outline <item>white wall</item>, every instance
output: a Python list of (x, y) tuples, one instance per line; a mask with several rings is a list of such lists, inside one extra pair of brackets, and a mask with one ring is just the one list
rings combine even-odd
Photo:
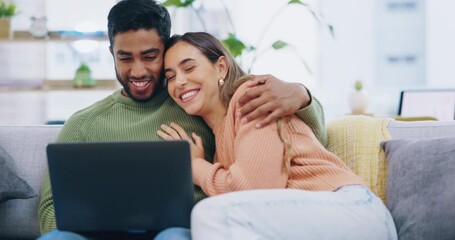
[(93, 28), (93, 30), (106, 31), (107, 27), (107, 16), (110, 9), (117, 1), (115, 0), (81, 0), (73, 1), (51, 0), (46, 0), (46, 11), (48, 20), (48, 28), (53, 31), (60, 30), (73, 30), (77, 27), (89, 23)]
[(455, 16), (453, 12), (455, 9), (455, 1), (451, 0), (426, 0), (427, 10), (427, 16), (426, 20), (427, 28), (426, 40), (427, 56), (427, 77), (428, 86), (432, 88), (455, 88)]
[[(455, 16), (451, 13), (455, 7), (455, 2), (451, 0), (422, 0), (424, 8), (424, 55), (424, 65), (418, 67), (425, 69), (415, 69), (415, 73), (424, 75), (422, 85), (417, 79), (415, 84), (406, 81), (396, 82), (395, 86), (379, 79), (384, 73), (377, 73), (378, 35), (378, 20), (374, 17), (378, 16), (378, 7), (380, 3), (391, 2), (395, 1), (375, 0), (319, 0), (320, 7), (327, 20), (334, 25), (337, 38), (333, 39), (325, 34), (321, 34), (319, 71), (320, 97), (325, 107), (328, 120), (349, 113), (347, 102), (348, 95), (353, 89), (354, 80), (362, 80), (371, 97), (369, 111), (378, 116), (394, 116), (398, 110), (399, 96), (401, 89), (424, 88), (455, 88), (454, 58), (455, 54)], [(401, 40), (412, 41), (407, 38), (400, 39), (395, 35), (397, 42)], [(405, 50), (409, 46), (403, 46), (400, 50)], [(397, 25), (403, 23), (397, 21)], [(423, 39), (415, 39), (420, 42)]]
[[(263, 53), (255, 62), (251, 70), (256, 74), (272, 74), (281, 79), (291, 82), (300, 82), (312, 88), (316, 83), (318, 71), (317, 60), (319, 48), (318, 47), (317, 22), (306, 8), (301, 5), (293, 4), (286, 8), (271, 22), (272, 17), (282, 8), (287, 5), (288, 1), (284, 0), (231, 0), (225, 2), (231, 14), (237, 36), (242, 41), (258, 48), (257, 52)], [(229, 21), (221, 5), (221, 1), (205, 0), (203, 2), (206, 12), (202, 11), (209, 32), (220, 38), (227, 38), (227, 33), (232, 31)], [(188, 18), (189, 14), (182, 9), (170, 9), (172, 17), (174, 33), (182, 33), (188, 31), (199, 31), (204, 30), (196, 17)], [(292, 48), (286, 48), (278, 51), (271, 49), (267, 50), (271, 44), (277, 40), (281, 40), (293, 46)], [(251, 62), (255, 54), (246, 54), (239, 60), (243, 68), (247, 70), (252, 66)], [(313, 74), (309, 74), (300, 58), (307, 62)], [(317, 0), (304, 1), (317, 7)], [(268, 27), (262, 40), (259, 38)], [(212, 10), (212, 14), (207, 12)]]
[[(267, 32), (259, 47), (258, 51), (261, 52), (277, 40), (284, 41), (295, 47), (278, 50), (270, 50), (259, 57), (252, 70), (252, 73), (259, 74), (270, 73), (284, 80), (291, 82), (300, 82), (312, 88), (315, 87), (318, 71), (317, 61), (319, 48), (318, 47), (317, 22), (306, 8), (300, 5), (293, 4), (288, 7), (276, 17), (275, 21), (269, 22), (272, 16), (281, 8), (286, 5), (287, 1), (278, 0), (256, 0), (244, 1), (238, 0), (238, 8), (232, 9), (236, 12), (234, 17), (239, 37), (251, 43), (255, 44), (259, 42), (259, 37), (266, 27), (270, 27)], [(299, 57), (305, 60), (313, 73), (312, 75), (306, 70)], [(317, 1), (304, 1), (307, 3), (317, 8)]]
[(321, 32), (321, 36), (319, 69), (320, 77), (318, 80), (320, 88), (318, 97), (320, 98), (326, 110), (326, 114), (327, 120), (350, 112), (348, 105), (348, 95), (353, 89), (354, 83), (357, 79), (363, 81), (366, 89), (369, 89), (374, 79), (374, 72), (373, 59), (375, 58), (374, 43), (374, 18), (375, 14), (374, 7), (374, 1), (370, 0), (320, 0), (320, 7), (321, 11), (329, 23), (333, 24), (335, 31), (335, 38), (333, 38), (325, 32)]
[[(393, 2), (393, 0), (312, 0), (305, 2), (320, 10), (327, 21), (335, 27), (335, 38), (331, 37), (328, 31), (317, 24), (313, 17), (302, 6), (294, 6), (285, 10), (271, 25), (259, 50), (279, 39), (294, 45), (296, 50), (270, 51), (261, 56), (255, 65), (252, 72), (257, 74), (270, 73), (286, 81), (304, 83), (322, 102), (326, 111), (327, 120), (349, 113), (348, 96), (353, 89), (353, 85), (356, 80), (362, 80), (366, 89), (370, 94), (372, 100), (368, 110), (378, 116), (394, 116), (397, 112), (399, 93), (404, 86), (388, 86), (377, 79), (377, 11), (378, 3)], [(451, 13), (455, 7), (455, 0), (421, 0), (425, 7), (425, 64), (423, 72), (425, 84), (420, 88), (455, 88), (455, 60), (455, 15)], [(256, 44), (260, 33), (266, 27), (271, 16), (282, 6), (286, 4), (288, 0), (230, 0), (225, 1), (231, 11), (238, 36), (246, 42)], [(27, 30), (30, 22), (28, 17), (42, 15), (47, 11), (66, 13), (62, 8), (60, 1), (49, 6), (46, 2), (51, 0), (16, 0), (19, 4), (29, 6), (21, 10), (21, 14), (14, 19), (12, 27), (16, 30)], [(207, 10), (214, 11), (211, 29), (220, 34), (230, 29), (227, 20), (221, 11), (219, 0), (204, 0)], [(174, 34), (197, 29), (198, 21), (187, 22), (189, 15), (171, 9), (171, 13), (178, 13), (173, 18)], [(28, 66), (27, 73), (42, 80), (51, 74), (42, 67), (34, 68), (28, 61), (23, 63)], [(13, 67), (11, 57), (5, 57), (0, 66), (0, 78), (12, 69), (23, 69), (27, 66)], [(109, 7), (104, 7), (95, 12), (84, 13), (84, 16), (99, 16), (104, 22)], [(313, 71), (313, 75), (307, 72), (294, 53), (301, 55), (308, 63)], [(8, 44), (0, 44), (0, 54), (11, 55)], [(71, 11), (67, 18), (73, 20), (79, 18), (78, 11)], [(52, 30), (62, 27), (60, 22), (49, 24)], [(20, 59), (30, 58), (15, 52), (15, 58)], [(106, 65), (104, 72), (113, 73), (111, 65)], [(114, 0), (103, 0), (96, 3), (113, 4)], [(80, 2), (72, 2), (73, 7), (82, 6)], [(241, 61), (247, 66), (250, 58), (245, 58)], [(45, 57), (34, 61), (42, 63), (47, 59)], [(61, 61), (57, 56), (48, 60)], [(110, 61), (107, 57), (102, 57), (104, 63)], [(35, 57), (48, 55), (40, 52)], [(68, 70), (70, 77), (73, 70)], [(107, 49), (99, 50), (107, 53)], [(50, 20), (56, 18), (49, 16)]]

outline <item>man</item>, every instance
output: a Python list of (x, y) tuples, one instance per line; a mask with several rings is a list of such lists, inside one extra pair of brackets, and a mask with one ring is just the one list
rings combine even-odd
[[(113, 56), (117, 78), (123, 88), (115, 92), (110, 96), (76, 113), (67, 120), (58, 137), (57, 142), (79, 142), (112, 141), (147, 140), (161, 140), (156, 134), (161, 124), (177, 123), (189, 132), (194, 132), (203, 138), (203, 143), (206, 151), (205, 156), (213, 156), (215, 150), (213, 135), (202, 119), (189, 116), (173, 102), (166, 90), (163, 68), (164, 43), (169, 39), (171, 26), (169, 13), (166, 8), (152, 0), (122, 0), (111, 9), (108, 16), (108, 32), (110, 43), (110, 51)], [(251, 82), (251, 86), (259, 85), (246, 94), (240, 101), (241, 110), (238, 114), (246, 121), (258, 118), (264, 118), (259, 126), (267, 124), (275, 118), (294, 113), (300, 109), (297, 114), (310, 126), (324, 145), (326, 140), (322, 108), (317, 100), (312, 98), (302, 85), (282, 82), (270, 75), (258, 76)], [(41, 198), (38, 214), (42, 234), (56, 228), (52, 194), (48, 175), (42, 185)], [(197, 201), (206, 196), (198, 188), (195, 193)]]

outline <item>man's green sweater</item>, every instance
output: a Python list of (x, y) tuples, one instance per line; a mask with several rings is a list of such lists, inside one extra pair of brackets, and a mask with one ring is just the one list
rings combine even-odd
[[(201, 118), (187, 115), (170, 97), (165, 89), (159, 89), (155, 96), (150, 100), (146, 102), (138, 102), (122, 95), (120, 90), (116, 91), (110, 96), (88, 107), (77, 112), (68, 119), (59, 134), (56, 142), (86, 142), (109, 141), (128, 141), (151, 140), (162, 140), (156, 133), (160, 128), (160, 124), (167, 124), (174, 122), (180, 125), (189, 133), (194, 132), (203, 138), (203, 143), (205, 151), (205, 155), (208, 160), (212, 159), (215, 150), (214, 143), (214, 138), (212, 132)], [(47, 174), (41, 188), (41, 197), (38, 212), (41, 232), (44, 233), (52, 230), (56, 228), (53, 200), (49, 178)], [(307, 123), (313, 130), (320, 141), (325, 145), (326, 141), (326, 135), (323, 112), (319, 102), (315, 100), (307, 107), (298, 113), (299, 117)], [(196, 200), (200, 200), (206, 197), (198, 186), (195, 190)]]

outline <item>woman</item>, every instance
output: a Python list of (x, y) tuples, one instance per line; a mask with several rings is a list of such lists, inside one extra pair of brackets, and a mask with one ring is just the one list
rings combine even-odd
[[(201, 116), (215, 134), (216, 152), (213, 165), (204, 160), (201, 138), (193, 133), (189, 136), (181, 127), (173, 123), (164, 126), (156, 133), (165, 140), (185, 139), (191, 142), (192, 155), (193, 181), (210, 197), (198, 203), (193, 210), (191, 222), (192, 226), (191, 237), (195, 239), (397, 239), (395, 228), (390, 214), (379, 198), (366, 188), (362, 179), (354, 174), (342, 161), (323, 147), (316, 138), (309, 127), (293, 115), (277, 120), (276, 123), (260, 129), (255, 128), (256, 121), (246, 123), (237, 118), (237, 107), (235, 103), (246, 90), (245, 82), (249, 79), (218, 40), (208, 33), (187, 33), (181, 36), (173, 36), (166, 46), (165, 61), (165, 74), (168, 81), (168, 92), (175, 102), (189, 114)], [(181, 230), (175, 231), (171, 230), (163, 232), (161, 236), (178, 235), (183, 236), (188, 233)]]

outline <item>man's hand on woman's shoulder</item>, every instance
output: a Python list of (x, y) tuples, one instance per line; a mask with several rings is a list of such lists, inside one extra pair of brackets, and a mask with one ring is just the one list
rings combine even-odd
[(251, 88), (238, 100), (239, 108), (238, 115), (245, 123), (259, 118), (263, 118), (255, 125), (258, 129), (270, 123), (280, 117), (296, 113), (300, 109), (309, 105), (312, 99), (304, 86), (298, 83), (291, 83), (285, 82), (269, 74), (267, 75), (253, 75), (253, 78), (247, 82), (247, 86)]

